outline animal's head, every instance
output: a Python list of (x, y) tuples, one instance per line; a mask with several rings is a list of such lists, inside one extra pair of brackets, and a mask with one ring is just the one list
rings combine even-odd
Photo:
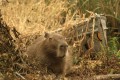
[(48, 54), (49, 55), (54, 57), (58, 57), (61, 58), (65, 57), (68, 50), (68, 45), (65, 39), (66, 38), (61, 35), (56, 33), (50, 33), (52, 34), (48, 33), (45, 33), (45, 41), (44, 46), (45, 44), (46, 51)]

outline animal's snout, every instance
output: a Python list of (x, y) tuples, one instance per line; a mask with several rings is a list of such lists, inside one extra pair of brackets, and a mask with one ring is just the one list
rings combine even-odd
[(66, 53), (68, 49), (68, 44), (66, 42), (62, 42), (64, 43), (59, 44), (58, 48), (58, 52), (57, 57), (62, 58), (64, 58), (66, 55)]

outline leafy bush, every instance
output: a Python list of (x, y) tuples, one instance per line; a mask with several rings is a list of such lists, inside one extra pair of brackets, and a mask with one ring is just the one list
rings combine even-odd
[(120, 43), (118, 41), (119, 38), (117, 37), (113, 37), (113, 39), (112, 37), (108, 43), (109, 47), (109, 54), (114, 54), (118, 57), (120, 58)]

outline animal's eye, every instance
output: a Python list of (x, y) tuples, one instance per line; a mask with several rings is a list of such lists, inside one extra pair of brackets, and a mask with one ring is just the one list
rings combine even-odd
[(62, 45), (61, 44), (60, 48), (64, 48), (66, 46)]
[(68, 45), (61, 45), (60, 48), (63, 49), (68, 47)]
[(50, 40), (52, 40), (51, 36), (49, 39)]

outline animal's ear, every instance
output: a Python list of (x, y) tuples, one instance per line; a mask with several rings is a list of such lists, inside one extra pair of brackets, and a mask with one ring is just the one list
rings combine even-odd
[(50, 34), (47, 32), (45, 32), (45, 36), (43, 37), (48, 38), (49, 38)]

